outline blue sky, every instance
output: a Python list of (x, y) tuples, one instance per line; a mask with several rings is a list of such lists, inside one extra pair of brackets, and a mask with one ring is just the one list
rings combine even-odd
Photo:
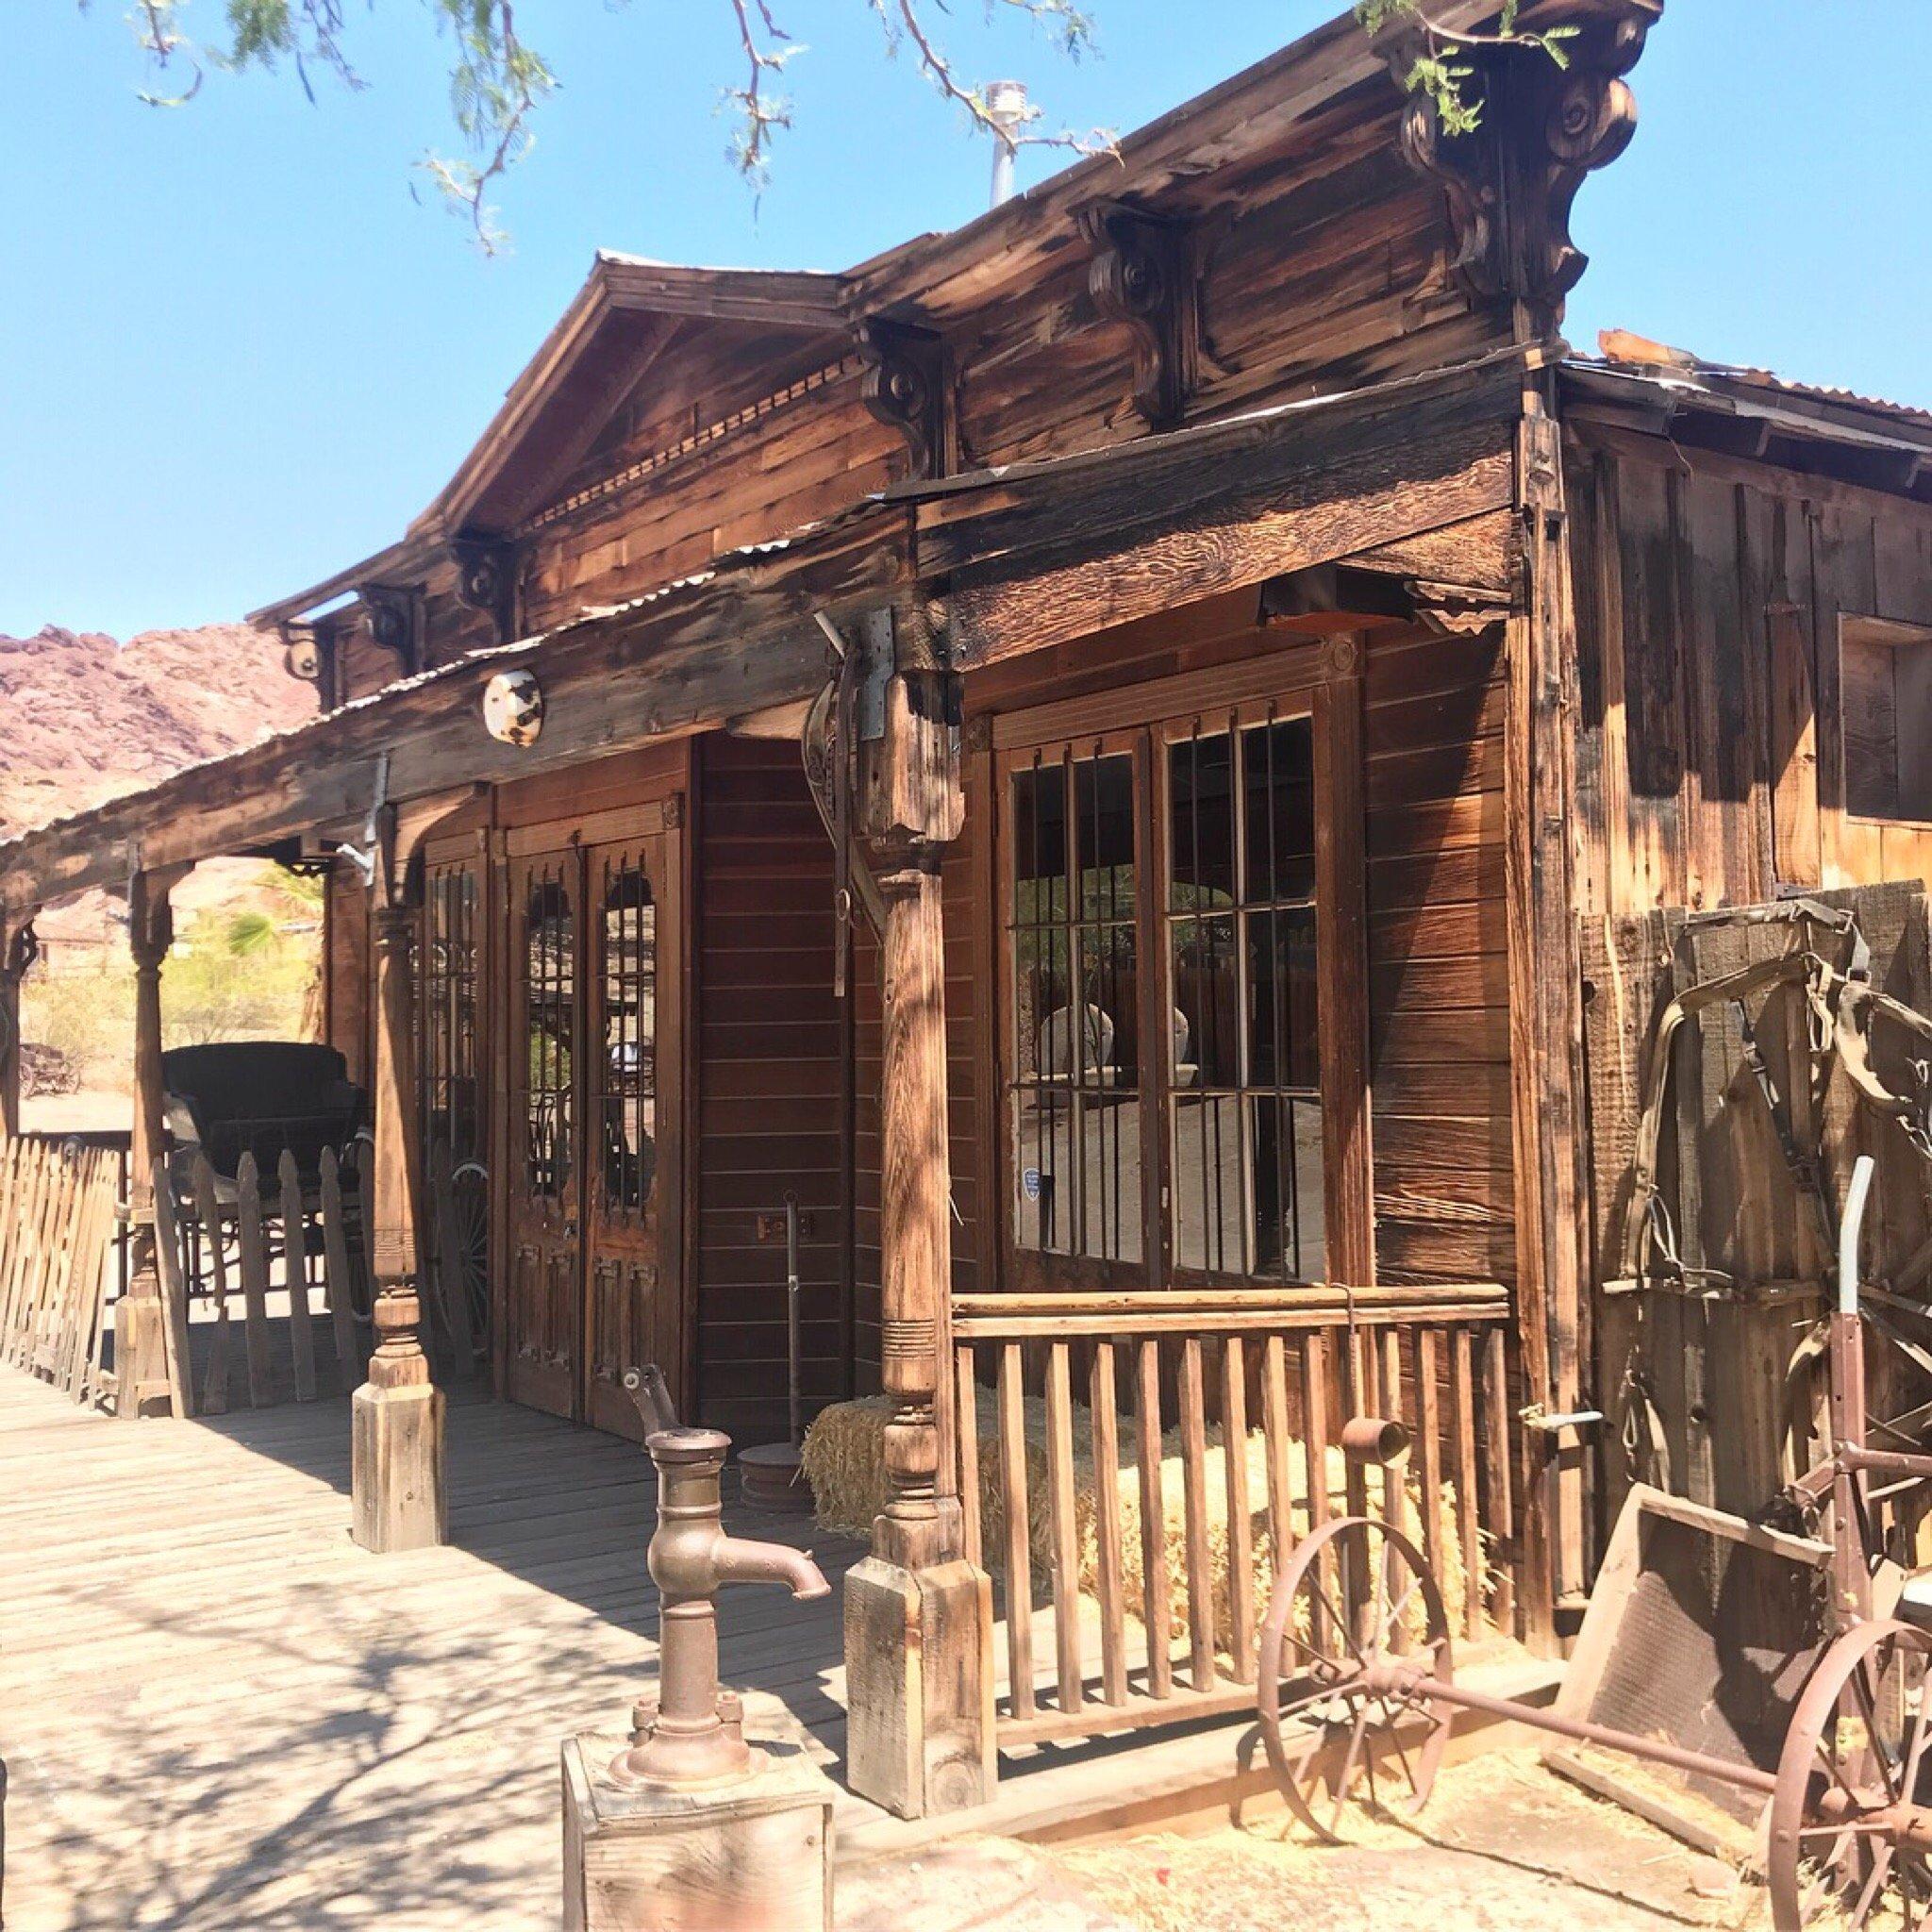
[[(532, 155), (498, 195), (513, 252), (483, 259), (411, 171), (425, 148), (448, 144), (441, 47), (415, 0), (350, 1), (349, 24), (368, 88), (351, 95), (325, 82), (312, 108), (290, 76), (215, 77), (189, 108), (158, 112), (136, 100), (142, 71), (118, 0), (16, 0), (0, 141), (0, 248), (8, 292), (0, 312), (0, 631), (27, 632), (46, 622), (117, 633), (224, 619), (326, 575), (391, 540), (442, 483), (603, 245), (690, 262), (840, 268), (921, 230), (956, 225), (984, 205), (990, 156), (905, 61), (888, 63), (863, 0), (780, 0), (779, 15), (810, 48), (790, 70), (798, 125), (781, 138), (772, 182), (756, 201), (726, 163), (716, 92), (741, 66), (727, 0), (522, 0), (518, 22), (561, 74)], [(1932, 184), (1919, 131), (1932, 51), (1932, 6), (1890, 0), (1674, 0), (1634, 79), (1643, 118), (1630, 153), (1582, 190), (1574, 228), (1594, 260), (1570, 308), (1572, 341), (1621, 325), (1722, 358), (1932, 405)], [(1341, 0), (1093, 0), (1101, 55), (1074, 67), (1012, 22), (986, 27), (973, 0), (958, 0), (945, 32), (966, 74), (1020, 73), (1058, 121), (1128, 129), (1322, 21)], [(1023, 183), (1052, 169), (1038, 155), (1021, 158)], [(216, 16), (220, 0), (189, 0), (186, 18)]]

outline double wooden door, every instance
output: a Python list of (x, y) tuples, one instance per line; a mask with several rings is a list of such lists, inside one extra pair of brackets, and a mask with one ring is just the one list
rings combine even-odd
[(512, 1400), (636, 1437), (639, 1418), (621, 1383), (626, 1369), (656, 1361), (681, 1400), (687, 1388), (681, 1264), (682, 855), (675, 812), (660, 803), (596, 816), (572, 827), (510, 834), (508, 851), (508, 1195), (506, 1218), (508, 1389)]

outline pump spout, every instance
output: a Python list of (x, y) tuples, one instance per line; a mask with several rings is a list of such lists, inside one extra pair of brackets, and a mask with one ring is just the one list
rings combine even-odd
[(830, 1585), (808, 1553), (785, 1544), (722, 1536), (713, 1547), (712, 1557), (721, 1583), (776, 1582), (788, 1586), (795, 1601), (823, 1599), (830, 1594)]

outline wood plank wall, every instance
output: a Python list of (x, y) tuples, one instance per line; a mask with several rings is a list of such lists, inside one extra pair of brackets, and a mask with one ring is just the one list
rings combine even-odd
[(1840, 694), (1839, 619), (1871, 615), (1908, 625), (1932, 625), (1932, 509), (1871, 491), (1698, 451), (1604, 425), (1572, 425), (1566, 458), (1574, 526), (1579, 658), (1578, 903), (1587, 916), (1760, 902), (1791, 886), (1846, 886), (1932, 874), (1932, 838), (1924, 829), (1856, 821), (1843, 810), (1845, 710)]
[(703, 1419), (746, 1443), (783, 1439), (786, 1427), (786, 1254), (783, 1240), (758, 1239), (759, 1214), (783, 1218), (786, 1191), (794, 1190), (810, 1232), (801, 1242), (804, 1385), (811, 1409), (845, 1394), (845, 1361), (840, 1313), (840, 1024), (833, 991), (832, 852), (806, 784), (797, 744), (709, 737), (697, 745), (697, 1008), (698, 1084), (696, 1284), (698, 1385)]
[(1507, 958), (1505, 953), (1502, 733), (1505, 688), (1503, 631), (1499, 625), (1474, 637), (1402, 636), (1377, 640), (1368, 658), (1367, 782), (1371, 1059), (1377, 1278), (1387, 1283), (1515, 1279)]

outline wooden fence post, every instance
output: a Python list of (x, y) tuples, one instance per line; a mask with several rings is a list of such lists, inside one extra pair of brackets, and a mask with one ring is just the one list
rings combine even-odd
[(883, 1388), (896, 1405), (884, 1445), (889, 1503), (874, 1524), (872, 1553), (847, 1574), (844, 1608), (848, 1713), (847, 1779), (854, 1790), (906, 1818), (965, 1808), (990, 1799), (994, 1787), (991, 1582), (964, 1555), (953, 1467), (950, 1185), (940, 854), (962, 828), (955, 684), (944, 673), (909, 664), (904, 635), (897, 640), (899, 670), (886, 688), (884, 737), (862, 747), (862, 824), (882, 867), (881, 1361)]
[(352, 1405), (352, 1497), (354, 1539), (364, 1547), (383, 1553), (439, 1544), (446, 1540), (442, 1391), (433, 1385), (421, 1334), (423, 1312), (419, 1285), (418, 1182), (410, 957), (415, 919), (403, 888), (408, 851), (399, 844), (393, 808), (379, 815), (376, 881), (376, 1027), (374, 1094), (375, 1297), (372, 1316), (378, 1341)]

